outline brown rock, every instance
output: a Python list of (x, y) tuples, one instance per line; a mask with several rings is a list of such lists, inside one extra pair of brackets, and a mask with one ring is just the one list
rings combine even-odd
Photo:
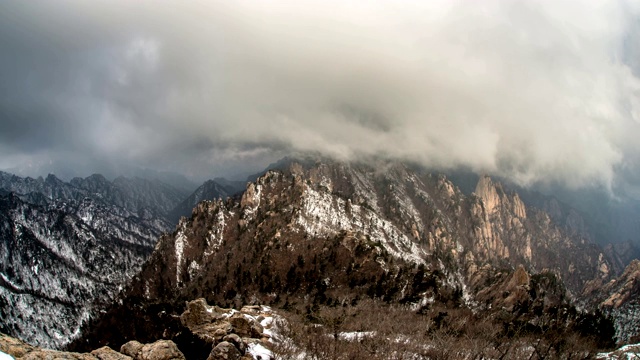
[(240, 312), (254, 315), (258, 315), (260, 310), (261, 309), (259, 305), (246, 305), (241, 308)]
[(37, 350), (30, 352), (21, 358), (21, 360), (94, 360), (98, 359), (94, 356), (89, 354), (84, 354), (67, 352), (63, 352), (51, 350)]
[(230, 323), (233, 327), (233, 332), (237, 334), (242, 337), (247, 337), (260, 338), (264, 330), (261, 324), (254, 320), (247, 317), (240, 313), (236, 313), (228, 319)]
[(530, 285), (530, 276), (521, 264), (516, 270), (510, 280), (507, 286), (507, 290), (513, 290), (519, 287), (524, 287), (528, 289)]
[(34, 347), (15, 338), (13, 338), (4, 334), (0, 333), (0, 351), (1, 351), (14, 357), (14, 358), (18, 358), (22, 357), (28, 353), (35, 350)]
[(216, 338), (221, 338), (228, 334), (232, 329), (230, 328), (231, 326), (230, 324), (229, 327), (228, 332), (226, 328), (216, 328), (213, 332), (213, 336)]
[(246, 350), (246, 343), (236, 334), (229, 334), (223, 338), (223, 341), (225, 341), (233, 344), (238, 349), (241, 354), (245, 354)]
[(132, 357), (123, 354), (114, 350), (107, 346), (105, 346), (91, 352), (91, 354), (101, 360), (132, 360)]
[(229, 318), (229, 322), (233, 328), (233, 332), (237, 334), (242, 337), (250, 337), (251, 331), (251, 324), (247, 318), (241, 313), (237, 313)]
[(133, 358), (136, 358), (141, 351), (144, 346), (145, 345), (137, 341), (133, 340), (126, 343), (121, 346), (120, 351), (121, 353), (129, 356)]
[(206, 324), (218, 319), (221, 315), (216, 307), (209, 306), (204, 298), (200, 298), (193, 301), (187, 302), (187, 310), (181, 314), (180, 318), (181, 322), (185, 327), (192, 328)]
[(151, 344), (144, 345), (139, 354), (136, 358), (136, 360), (186, 360), (184, 355), (178, 348), (174, 342), (169, 340), (159, 340)]
[(212, 351), (207, 359), (208, 360), (236, 360), (241, 359), (242, 355), (236, 347), (232, 343), (225, 341), (223, 341), (216, 346)]
[(254, 208), (258, 206), (260, 202), (260, 198), (259, 193), (260, 192), (259, 185), (256, 186), (254, 183), (249, 183), (247, 188), (241, 199), (241, 206), (243, 210), (246, 208)]

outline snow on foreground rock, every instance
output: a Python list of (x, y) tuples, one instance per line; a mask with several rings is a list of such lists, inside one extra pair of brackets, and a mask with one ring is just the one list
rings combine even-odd
[(180, 317), (180, 322), (202, 341), (209, 344), (212, 349), (208, 360), (223, 359), (238, 359), (243, 356), (249, 356), (254, 359), (259, 360), (274, 359), (274, 354), (270, 349), (273, 341), (281, 340), (277, 330), (276, 324), (285, 320), (273, 312), (272, 308), (265, 306), (244, 306), (239, 310), (222, 308), (208, 305), (205, 299), (201, 298), (187, 303), (187, 309)]
[(614, 351), (606, 353), (600, 353), (597, 355), (597, 359), (602, 360), (636, 360), (636, 359), (640, 360), (640, 343), (638, 344), (634, 344), (626, 345)]
[[(244, 306), (240, 310), (223, 308), (208, 305), (204, 299), (198, 299), (187, 303), (187, 309), (180, 317), (181, 323), (197, 338), (210, 345), (203, 355), (207, 360), (238, 359), (270, 360), (275, 358), (272, 348), (275, 342), (291, 341), (281, 336), (277, 326), (286, 326), (286, 320), (267, 306)], [(160, 339), (152, 343), (144, 344), (134, 340), (123, 344), (118, 351), (107, 346), (85, 353), (65, 352), (39, 348), (28, 344), (22, 341), (0, 333), (0, 360), (54, 359), (95, 360), (101, 359), (132, 360), (184, 360), (188, 358), (171, 339)], [(181, 349), (186, 352), (190, 349)]]

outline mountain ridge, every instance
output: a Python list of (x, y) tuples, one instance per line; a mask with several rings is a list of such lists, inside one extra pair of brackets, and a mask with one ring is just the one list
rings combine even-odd
[(0, 186), (3, 190), (0, 200), (0, 259), (2, 257), (0, 291), (0, 327), (3, 331), (37, 344), (52, 347), (61, 347), (77, 336), (80, 326), (112, 300), (115, 295), (140, 268), (143, 262), (151, 253), (160, 234), (173, 226), (164, 217), (165, 209), (172, 208), (181, 193), (161, 183), (139, 179), (116, 178), (113, 182), (97, 174), (83, 179), (77, 178), (67, 183), (52, 175), (42, 178), (24, 178), (0, 172)]
[[(320, 161), (288, 162), (285, 170), (270, 170), (248, 185), (242, 197), (200, 202), (189, 218), (183, 218), (174, 232), (161, 237), (153, 254), (133, 281), (121, 301), (108, 311), (108, 316), (153, 319), (153, 312), (161, 309), (168, 314), (181, 311), (181, 303), (200, 297), (218, 304), (251, 303), (278, 304), (282, 306), (309, 306), (317, 301), (323, 304), (348, 303), (366, 297), (419, 304), (432, 312), (435, 306), (460, 306), (491, 313), (504, 306), (513, 309), (517, 320), (544, 322), (544, 314), (556, 307), (573, 308), (566, 319), (568, 325), (582, 317), (573, 304), (586, 283), (594, 279), (607, 281), (614, 276), (610, 263), (596, 245), (576, 234), (568, 235), (542, 211), (526, 208), (516, 193), (510, 193), (486, 176), (477, 185), (478, 194), (466, 196), (443, 175), (419, 174), (400, 163), (383, 162), (373, 165)], [(136, 322), (117, 324), (95, 322), (85, 330), (83, 342), (100, 333), (107, 342), (125, 341), (133, 333), (166, 331)], [(531, 285), (509, 278), (530, 278)], [(514, 295), (503, 300), (502, 293), (516, 291)], [(120, 335), (108, 332), (105, 326), (117, 329)], [(577, 254), (569, 259), (561, 255), (568, 252)], [(516, 275), (520, 266), (526, 275)]]

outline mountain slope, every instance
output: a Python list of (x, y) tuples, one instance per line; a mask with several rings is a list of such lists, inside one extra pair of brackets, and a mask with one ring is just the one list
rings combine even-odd
[(173, 222), (177, 224), (181, 217), (190, 215), (194, 207), (200, 202), (206, 200), (224, 199), (228, 197), (236, 194), (244, 190), (244, 188), (240, 189), (237, 182), (230, 182), (223, 179), (215, 179), (213, 180), (208, 180), (199, 187), (188, 197), (180, 203), (168, 213), (168, 218)]
[[(162, 322), (153, 321), (159, 313), (180, 313), (185, 300), (203, 297), (211, 303), (231, 304), (259, 302), (287, 306), (353, 303), (364, 296), (435, 309), (436, 303), (447, 308), (462, 306), (489, 312), (509, 307), (523, 324), (532, 321), (542, 324), (546, 312), (571, 307), (571, 298), (580, 293), (587, 280), (610, 278), (610, 266), (599, 248), (585, 239), (566, 235), (545, 213), (525, 207), (517, 194), (509, 193), (488, 177), (480, 177), (474, 194), (466, 196), (443, 176), (418, 173), (399, 163), (347, 164), (329, 161), (305, 162), (290, 161), (285, 170), (269, 171), (248, 186), (241, 198), (201, 202), (194, 210), (191, 218), (182, 220), (174, 233), (161, 238), (153, 254), (133, 281), (120, 305), (115, 305), (101, 321), (97, 321), (84, 335), (84, 341), (122, 342), (135, 335), (172, 333)], [(574, 309), (566, 315), (564, 325), (580, 316)], [(135, 320), (122, 325), (113, 320), (123, 317)], [(576, 254), (569, 258), (561, 254)]]
[(92, 204), (86, 202), (74, 212), (53, 207), (44, 208), (25, 203), (15, 196), (11, 195), (0, 198), (0, 256), (1, 260), (0, 271), (0, 309), (3, 331), (14, 334), (30, 342), (48, 346), (60, 346), (76, 335), (80, 324), (96, 312), (92, 304), (95, 298), (107, 302), (123, 283), (138, 270), (142, 262), (151, 251), (154, 237), (160, 235), (147, 224), (133, 222), (121, 214), (105, 214), (100, 217), (104, 224), (103, 228), (95, 227), (81, 218)]
[[(67, 183), (50, 174), (45, 178), (22, 178), (8, 173), (0, 172), (0, 187), (6, 191), (18, 194), (26, 200), (32, 200), (28, 197), (37, 194), (45, 199), (56, 200), (77, 201), (87, 197), (100, 201), (108, 205), (120, 207), (141, 217), (147, 217), (151, 215), (159, 217), (166, 217), (168, 213), (172, 209), (188, 195), (184, 191), (178, 190), (157, 180), (150, 180), (139, 178), (129, 178), (119, 177), (110, 182), (104, 176), (97, 174), (84, 178), (75, 178)], [(42, 201), (29, 201), (39, 203)]]
[(165, 217), (166, 211), (174, 206), (180, 197), (180, 192), (166, 185), (141, 179), (118, 178), (111, 183), (98, 174), (66, 183), (51, 175), (44, 179), (22, 178), (0, 172), (0, 186), (4, 189), (0, 199), (0, 279), (0, 328), (5, 332), (41, 346), (61, 347), (77, 336), (80, 326), (111, 300), (121, 287), (139, 270), (142, 263), (151, 253), (160, 234), (172, 227)]
[(623, 343), (636, 342), (640, 339), (640, 260), (636, 259), (629, 264), (623, 273), (617, 279), (613, 279), (604, 284), (594, 282), (585, 290), (585, 294), (607, 314), (616, 319), (616, 335), (619, 341)]

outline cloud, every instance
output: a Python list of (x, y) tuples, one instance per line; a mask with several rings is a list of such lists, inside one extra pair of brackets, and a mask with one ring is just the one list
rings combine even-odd
[(557, 182), (573, 187), (640, 183), (640, 149), (635, 138), (640, 134), (640, 44), (640, 9), (633, 1), (490, 1), (368, 2), (342, 1), (244, 1), (230, 2), (126, 1), (51, 1), (37, 4), (10, 1), (0, 18), (0, 59), (0, 104), (0, 150), (6, 155), (0, 166), (29, 159), (100, 159), (206, 176), (217, 171), (232, 171), (236, 164), (266, 162), (290, 152), (316, 151), (342, 159), (357, 159), (373, 156), (406, 159), (437, 168), (465, 167), (506, 176), (522, 184)]

